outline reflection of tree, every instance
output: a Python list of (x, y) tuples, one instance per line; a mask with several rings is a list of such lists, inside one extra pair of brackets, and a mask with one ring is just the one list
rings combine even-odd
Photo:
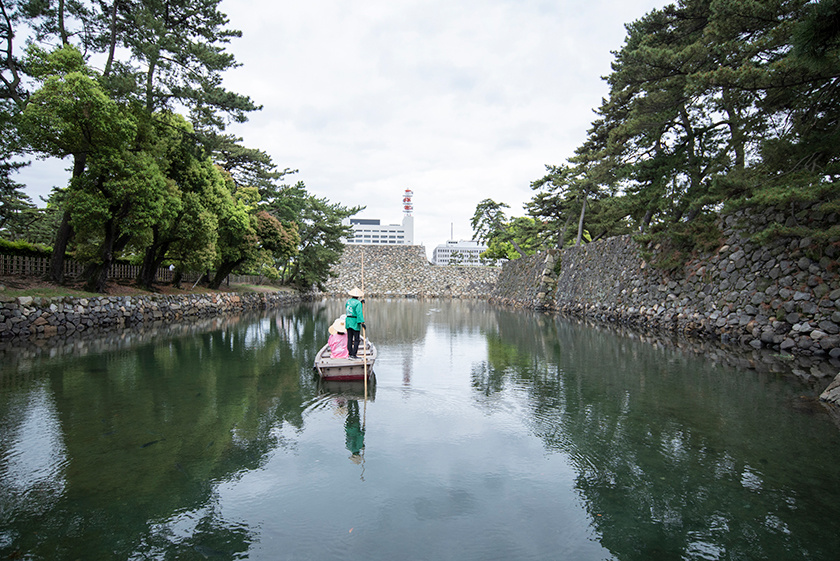
[[(576, 485), (605, 547), (622, 560), (693, 558), (829, 558), (840, 543), (836, 537), (825, 540), (819, 525), (799, 512), (813, 499), (826, 505), (821, 482), (840, 474), (826, 475), (822, 447), (817, 441), (804, 442), (812, 420), (792, 413), (786, 405), (800, 397), (777, 377), (760, 377), (711, 367), (673, 348), (645, 344), (602, 331), (582, 328), (538, 315), (499, 312), (499, 333), (488, 335), (488, 361), (473, 367), (473, 385), (480, 400), (513, 384), (528, 393), (529, 425), (547, 449), (567, 455), (576, 472)], [(803, 483), (813, 478), (809, 496), (802, 496)], [(775, 442), (796, 443), (781, 449)]]
[[(62, 497), (52, 505), (33, 504), (26, 512), (18, 512), (8, 530), (18, 537), (10, 551), (0, 547), (0, 554), (23, 550), (38, 558), (130, 558), (133, 551), (168, 551), (166, 555), (149, 554), (155, 558), (181, 558), (172, 551), (192, 551), (185, 559), (203, 551), (224, 552), (223, 558), (234, 558), (247, 551), (250, 530), (229, 525), (215, 513), (203, 511), (213, 504), (215, 482), (226, 480), (243, 471), (259, 468), (277, 446), (294, 446), (283, 426), (302, 428), (304, 405), (316, 390), (310, 367), (328, 319), (309, 305), (265, 314), (220, 331), (198, 333), (130, 350), (86, 355), (56, 363), (44, 359), (38, 367), (48, 379), (67, 459)], [(184, 511), (204, 513), (192, 536), (178, 539), (148, 524), (153, 520), (166, 520)], [(58, 552), (54, 551), (57, 535), (63, 535)]]

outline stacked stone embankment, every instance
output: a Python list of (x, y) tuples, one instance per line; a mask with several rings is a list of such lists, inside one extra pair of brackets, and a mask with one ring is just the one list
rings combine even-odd
[(831, 245), (816, 252), (810, 239), (783, 239), (764, 245), (756, 244), (735, 227), (741, 215), (726, 218), (723, 234), (726, 242), (712, 255), (690, 262), (676, 274), (653, 269), (640, 255), (640, 248), (627, 236), (565, 251), (557, 288), (555, 308), (563, 312), (632, 324), (716, 337), (760, 348), (764, 347), (799, 354), (840, 358), (840, 282), (836, 268), (837, 249)]
[[(684, 268), (668, 272), (655, 268), (642, 257), (642, 250), (659, 251), (658, 247), (642, 248), (627, 235), (563, 250), (554, 298), (541, 301), (538, 285), (545, 286), (546, 254), (541, 254), (506, 264), (493, 296), (494, 300), (532, 308), (548, 308), (572, 315), (649, 328), (665, 329), (798, 354), (840, 358), (840, 277), (837, 260), (840, 255), (838, 244), (818, 244), (807, 238), (780, 238), (762, 245), (751, 241), (749, 232), (773, 222), (784, 222), (790, 218), (775, 212), (755, 214), (740, 212), (720, 220), (724, 244), (711, 254), (688, 262)], [(793, 218), (802, 221), (808, 216), (821, 216), (818, 207), (801, 208)], [(821, 217), (829, 222), (836, 219), (834, 215)]]
[(242, 311), (272, 308), (301, 300), (303, 296), (294, 292), (273, 292), (269, 293), (224, 293), (181, 295), (107, 296), (84, 298), (63, 297), (53, 298), (19, 297), (0, 302), (0, 338), (64, 335), (95, 328), (123, 327), (154, 322), (174, 322), (186, 319)]
[(546, 309), (553, 309), (554, 294), (557, 282), (555, 266), (560, 253), (556, 250), (546, 251), (530, 256), (525, 256), (505, 264), (498, 278), (496, 286), (490, 296), (490, 301), (510, 306), (541, 310)]
[(353, 287), (361, 288), (363, 278), (365, 291), (368, 296), (421, 298), (436, 297), (463, 298), (487, 298), (493, 290), (500, 272), (499, 267), (436, 266), (428, 263), (423, 246), (403, 246), (347, 245), (338, 264), (332, 270), (337, 275), (325, 284), (325, 293), (344, 296)]

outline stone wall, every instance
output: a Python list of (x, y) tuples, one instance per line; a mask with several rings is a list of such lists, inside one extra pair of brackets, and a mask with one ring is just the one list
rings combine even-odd
[(338, 276), (331, 279), (325, 285), (325, 293), (342, 296), (354, 287), (362, 288), (362, 276), (364, 272), (364, 288), (366, 295), (385, 297), (428, 297), (485, 298), (489, 296), (496, 284), (500, 271), (497, 267), (437, 266), (430, 264), (426, 258), (424, 246), (405, 246), (347, 245), (338, 264), (332, 270)]
[(173, 322), (185, 319), (250, 310), (270, 308), (301, 300), (301, 295), (295, 292), (274, 292), (270, 293), (224, 293), (185, 295), (109, 296), (86, 298), (74, 298), (70, 297), (48, 298), (19, 297), (0, 302), (0, 339), (19, 337), (45, 337), (70, 334), (93, 328), (123, 327), (153, 322)]
[(554, 271), (556, 260), (559, 255), (559, 251), (553, 250), (521, 258), (504, 264), (496, 285), (490, 296), (490, 301), (516, 307), (521, 307), (533, 309), (549, 309), (553, 308), (554, 291), (556, 287), (556, 275)]
[(682, 332), (802, 355), (826, 356), (840, 360), (840, 277), (837, 260), (840, 253), (837, 244), (818, 245), (809, 239), (780, 239), (764, 246), (751, 242), (747, 234), (748, 225), (765, 224), (778, 218), (769, 213), (757, 216), (736, 213), (720, 222), (724, 244), (712, 254), (689, 262), (684, 269), (670, 273), (654, 268), (641, 257), (641, 248), (627, 235), (563, 250), (560, 256), (562, 263), (553, 299), (540, 307), (536, 284), (544, 283), (539, 272), (541, 256), (506, 265), (493, 298), (534, 308), (545, 307), (568, 314), (611, 322)]

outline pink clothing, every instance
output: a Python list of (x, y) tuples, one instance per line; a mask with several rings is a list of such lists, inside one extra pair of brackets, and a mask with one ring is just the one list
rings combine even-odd
[(331, 334), (328, 339), (328, 343), (330, 350), (330, 356), (333, 358), (347, 358), (349, 355), (347, 348), (347, 337), (346, 333), (339, 333), (335, 334)]

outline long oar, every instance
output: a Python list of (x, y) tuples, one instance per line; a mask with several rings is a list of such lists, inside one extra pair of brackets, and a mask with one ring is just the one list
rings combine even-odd
[[(363, 322), (362, 329), (362, 341), (364, 345), (364, 356), (363, 358), (364, 362), (363, 366), (364, 382), (364, 411), (363, 418), (366, 414), (366, 408), (368, 388), (368, 379), (367, 356), (367, 344), (366, 331)], [(364, 249), (362, 246), (361, 267), (361, 277), (362, 293), (364, 296)]]
[(364, 325), (362, 328), (362, 342), (364, 345), (364, 363), (363, 367), (364, 371), (365, 393), (365, 404), (367, 399), (367, 381), (368, 375), (367, 352), (367, 344), (366, 331)]

